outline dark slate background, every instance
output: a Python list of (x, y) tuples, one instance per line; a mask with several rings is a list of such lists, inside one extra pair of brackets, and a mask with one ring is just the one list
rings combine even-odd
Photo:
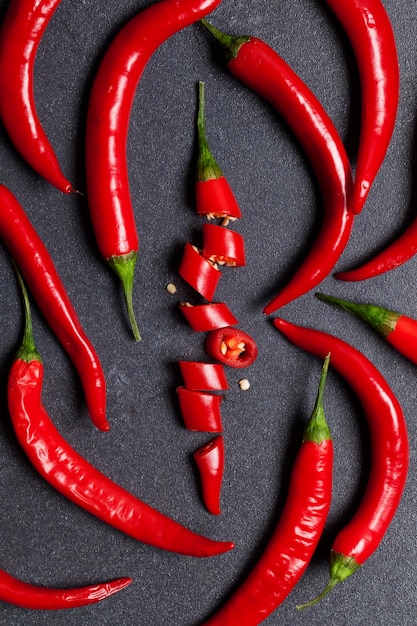
[[(6, 401), (6, 376), (20, 340), (22, 320), (20, 298), (6, 249), (0, 246), (0, 362), (1, 568), (26, 581), (50, 586), (76, 586), (129, 575), (135, 580), (128, 589), (95, 606), (60, 613), (32, 612), (0, 604), (0, 625), (131, 626), (195, 626), (208, 617), (242, 579), (263, 548), (282, 511), (292, 464), (315, 398), (321, 362), (289, 344), (262, 314), (262, 308), (302, 259), (321, 219), (321, 197), (309, 163), (288, 129), (273, 110), (224, 71), (204, 30), (196, 24), (167, 41), (151, 59), (137, 92), (131, 119), (128, 153), (131, 188), (141, 244), (136, 273), (134, 300), (143, 341), (136, 345), (129, 333), (119, 284), (98, 254), (92, 234), (85, 197), (63, 195), (30, 170), (0, 128), (0, 180), (16, 194), (48, 247), (81, 320), (101, 358), (108, 382), (108, 415), (112, 428), (108, 434), (99, 433), (90, 423), (77, 374), (33, 304), (35, 339), (45, 361), (44, 402), (55, 424), (71, 445), (109, 476), (153, 506), (200, 533), (237, 542), (233, 552), (210, 559), (187, 558), (142, 545), (107, 526), (63, 498), (39, 477), (19, 448), (10, 423)], [(302, 581), (265, 625), (406, 625), (415, 624), (417, 559), (416, 521), (417, 370), (361, 321), (316, 300), (310, 292), (279, 312), (291, 321), (331, 332), (361, 349), (381, 371), (402, 403), (410, 434), (410, 474), (399, 510), (382, 543), (363, 568), (312, 610), (298, 613), (294, 607), (322, 590), (328, 575), (327, 559), (333, 538), (354, 511), (366, 483), (371, 455), (363, 410), (343, 380), (330, 370), (324, 402), (335, 445), (334, 490), (331, 512), (319, 549)], [(211, 436), (187, 431), (182, 424), (174, 391), (180, 381), (178, 359), (204, 359), (203, 338), (188, 328), (176, 305), (195, 296), (176, 274), (184, 242), (199, 243), (201, 223), (193, 206), (194, 128), (197, 80), (206, 81), (207, 128), (210, 144), (238, 197), (244, 217), (236, 226), (246, 239), (247, 267), (225, 270), (216, 295), (230, 305), (241, 326), (259, 342), (259, 360), (246, 371), (228, 370), (229, 387), (223, 407), (226, 462), (221, 517), (212, 517), (202, 505), (191, 453)], [(63, 0), (54, 16), (39, 48), (35, 76), (37, 110), (66, 174), (80, 189), (84, 188), (83, 157), (84, 126), (88, 94), (101, 56), (119, 27), (150, 2), (127, 0), (111, 3)], [(211, 18), (218, 27), (236, 34), (250, 33), (268, 41), (300, 75), (322, 101), (354, 158), (359, 130), (360, 95), (356, 65), (348, 40), (323, 0), (281, 0), (277, 2), (225, 0)], [(397, 37), (401, 74), (401, 98), (393, 142), (337, 269), (349, 269), (383, 247), (415, 217), (416, 201), (417, 4), (403, 0), (384, 0)], [(329, 276), (320, 287), (321, 291), (361, 301), (371, 301), (416, 317), (416, 259), (394, 271), (362, 283), (342, 283)], [(242, 374), (250, 378), (250, 391), (242, 392), (237, 384)], [(167, 283), (175, 282), (179, 290), (173, 297), (165, 291)], [(0, 1), (1, 17), (8, 2)]]

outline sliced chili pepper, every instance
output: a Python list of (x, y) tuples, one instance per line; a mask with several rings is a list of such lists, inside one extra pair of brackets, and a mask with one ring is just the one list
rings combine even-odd
[(385, 157), (393, 133), (399, 101), (399, 65), (395, 37), (390, 19), (381, 0), (325, 0), (347, 33), (353, 48), (358, 66), (361, 84), (361, 130), (351, 207), (355, 214), (361, 213), (371, 187)]
[(242, 266), (246, 265), (244, 240), (241, 234), (228, 228), (219, 225), (208, 223), (203, 224), (203, 255), (208, 259), (220, 265), (237, 266)]
[(119, 578), (111, 582), (70, 589), (48, 588), (27, 583), (12, 576), (3, 570), (0, 570), (0, 601), (9, 603), (22, 608), (37, 610), (54, 610), (69, 609), (89, 605), (100, 601), (121, 590), (126, 587), (132, 582), (132, 578)]
[(84, 390), (89, 412), (94, 425), (102, 431), (106, 431), (110, 428), (106, 418), (106, 382), (101, 363), (77, 316), (69, 297), (46, 248), (17, 199), (5, 186), (0, 185), (0, 237), (18, 266), (48, 323), (78, 371)]
[(206, 299), (210, 301), (213, 299), (221, 274), (215, 263), (210, 261), (202, 255), (198, 249), (189, 243), (184, 246), (184, 251), (178, 271), (179, 275), (201, 295)]
[(178, 387), (177, 390), (181, 411), (185, 426), (189, 430), (203, 432), (223, 432), (222, 421), (220, 408), (223, 398), (221, 395), (188, 389), (184, 387)]
[(11, 0), (3, 20), (0, 32), (0, 117), (8, 134), (16, 148), (31, 167), (52, 184), (62, 191), (68, 193), (75, 190), (62, 172), (58, 160), (38, 117), (35, 104), (33, 80), (35, 59), (40, 42), (47, 27), (61, 0)]
[(363, 407), (369, 427), (372, 450), (372, 465), (366, 489), (358, 509), (350, 521), (339, 533), (333, 543), (330, 559), (330, 579), (324, 590), (316, 599), (298, 607), (302, 608), (314, 604), (330, 592), (332, 588), (355, 572), (378, 547), (398, 507), (405, 485), (408, 467), (408, 437), (406, 424), (400, 403), (379, 370), (359, 351), (340, 339), (326, 333), (309, 328), (297, 326), (278, 317), (272, 323), (287, 339), (300, 348), (320, 358), (327, 353), (331, 352), (331, 364), (353, 389)]
[(197, 391), (220, 391), (227, 390), (229, 387), (224, 368), (220, 363), (211, 363), (191, 361), (186, 361), (180, 360), (179, 365), (186, 389)]
[(25, 331), (22, 344), (10, 371), (8, 382), (8, 406), (13, 426), (19, 442), (29, 459), (41, 476), (57, 490), (73, 502), (116, 529), (135, 539), (156, 547), (186, 555), (202, 557), (216, 555), (231, 549), (234, 544), (230, 542), (218, 542), (195, 533), (145, 503), (118, 485), (98, 470), (72, 448), (56, 429), (42, 403), (41, 398), (44, 371), (41, 359), (34, 345), (29, 303), (25, 288), (22, 284), (25, 306)]
[(318, 179), (324, 201), (324, 219), (318, 235), (310, 251), (291, 279), (264, 309), (264, 314), (269, 314), (312, 289), (317, 285), (331, 272), (347, 244), (352, 228), (354, 216), (349, 207), (353, 183), (350, 165), (343, 143), (334, 125), (320, 103), (304, 83), (275, 51), (262, 40), (250, 36), (234, 37), (222, 33), (204, 20), (200, 20), (220, 44), (225, 54), (228, 71), (274, 106), (287, 122), (307, 153)]
[(333, 449), (330, 431), (325, 418), (323, 403), (323, 396), (328, 364), (327, 358), (323, 366), (316, 403), (311, 417), (305, 429), (303, 440), (292, 470), (287, 499), (277, 525), (266, 547), (247, 577), (215, 615), (205, 622), (204, 626), (223, 626), (227, 625), (256, 626), (269, 616), (284, 600), (294, 588), (310, 562), (322, 533), (330, 506), (332, 485)]
[(233, 325), (238, 323), (238, 321), (225, 303), (212, 303), (197, 305), (192, 305), (187, 302), (180, 304), (180, 308), (191, 328), (198, 332), (206, 332), (220, 328)]
[(139, 243), (129, 186), (126, 150), (130, 114), (137, 86), (148, 62), (159, 46), (177, 32), (193, 23), (214, 9), (222, 0), (163, 0), (151, 4), (134, 17), (120, 30), (104, 55), (93, 83), (87, 115), (86, 132), (86, 176), (89, 208), (99, 250), (119, 277), (122, 283), (130, 322), (135, 339), (139, 341), (140, 337), (133, 309), (132, 297), (134, 274)]
[(218, 435), (213, 439), (199, 448), (192, 454), (200, 474), (203, 501), (208, 511), (214, 515), (219, 515), (221, 512), (221, 490), (223, 481), (224, 465), (224, 441), (222, 435)]
[(241, 211), (238, 203), (228, 181), (210, 149), (207, 138), (205, 122), (205, 89), (204, 82), (199, 81), (199, 102), (197, 122), (198, 140), (198, 149), (197, 168), (195, 192), (196, 194), (196, 210), (199, 215), (204, 215), (211, 220), (218, 217), (224, 218), (226, 221), (241, 218)]
[(400, 353), (412, 362), (417, 364), (417, 320), (400, 313), (373, 304), (353, 302), (327, 295), (319, 293), (315, 295), (322, 301), (336, 306), (354, 314), (367, 322), (386, 339), (388, 343), (394, 347)]
[(226, 327), (210, 331), (207, 335), (205, 342), (205, 350), (210, 357), (219, 361), (225, 365), (236, 368), (242, 368), (247, 367), (253, 363), (256, 359), (258, 354), (258, 348), (256, 342), (250, 335), (239, 329), (230, 327)]

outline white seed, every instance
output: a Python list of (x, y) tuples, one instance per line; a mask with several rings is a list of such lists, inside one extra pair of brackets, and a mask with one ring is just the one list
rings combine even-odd
[(176, 293), (177, 292), (177, 288), (174, 283), (169, 283), (166, 287), (167, 292), (172, 295)]
[(226, 342), (222, 342), (220, 346), (220, 351), (223, 356), (226, 355), (228, 349), (227, 346)]
[(238, 383), (241, 390), (245, 391), (249, 389), (250, 387), (250, 383), (248, 379), (246, 378), (239, 380), (239, 383)]

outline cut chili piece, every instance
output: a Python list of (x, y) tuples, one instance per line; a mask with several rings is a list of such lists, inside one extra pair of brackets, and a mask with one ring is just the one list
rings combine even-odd
[(177, 390), (181, 411), (185, 426), (189, 430), (203, 432), (222, 432), (222, 420), (220, 408), (223, 397), (222, 395), (197, 391), (189, 390), (184, 387), (178, 387)]
[(178, 271), (180, 276), (200, 294), (206, 299), (210, 301), (213, 299), (217, 286), (221, 276), (221, 273), (214, 263), (204, 257), (196, 247), (189, 243), (185, 243), (183, 256)]
[(209, 332), (205, 341), (205, 349), (209, 357), (217, 360), (226, 365), (236, 368), (243, 368), (249, 366), (256, 360), (258, 353), (258, 348), (256, 342), (250, 335), (239, 329), (230, 327), (226, 327), (215, 330)]
[(219, 435), (196, 450), (193, 455), (200, 474), (202, 494), (203, 501), (208, 511), (214, 515), (219, 515), (221, 511), (220, 503), (224, 469), (224, 441), (222, 435)]
[(242, 266), (246, 265), (244, 240), (241, 234), (228, 228), (219, 225), (208, 223), (203, 224), (203, 256), (208, 259), (216, 263), (231, 266)]
[(234, 325), (238, 323), (238, 321), (225, 303), (211, 303), (199, 305), (194, 305), (187, 302), (180, 304), (180, 308), (192, 329), (198, 332), (206, 332)]
[(191, 361), (179, 361), (179, 365), (186, 389), (197, 391), (226, 391), (229, 387), (224, 368), (222, 364)]

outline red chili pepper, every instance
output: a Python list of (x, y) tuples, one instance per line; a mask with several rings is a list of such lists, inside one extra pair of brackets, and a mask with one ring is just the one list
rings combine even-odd
[(198, 249), (189, 243), (184, 246), (184, 253), (178, 271), (179, 275), (201, 295), (206, 299), (210, 301), (213, 299), (221, 274), (215, 263), (210, 261), (202, 255)]
[(235, 266), (242, 266), (246, 265), (244, 240), (241, 234), (228, 228), (222, 226), (209, 223), (203, 224), (203, 253), (204, 257), (220, 265)]
[(206, 622), (203, 626), (256, 626), (269, 616), (284, 600), (294, 588), (310, 562), (319, 540), (330, 508), (332, 485), (333, 447), (329, 428), (325, 418), (322, 400), (328, 364), (326, 359), (322, 373), (316, 403), (310, 420), (305, 429), (303, 441), (292, 470), (287, 499), (277, 525), (265, 549), (245, 580), (214, 616)]
[(247, 367), (253, 363), (256, 359), (258, 354), (258, 348), (254, 339), (248, 334), (238, 329), (229, 327), (210, 331), (207, 335), (205, 342), (205, 350), (210, 357), (219, 361), (225, 365), (236, 368), (242, 368)]
[(8, 405), (11, 418), (18, 440), (27, 456), (41, 476), (68, 499), (118, 530), (140, 541), (159, 548), (187, 555), (200, 557), (211, 556), (225, 552), (233, 547), (233, 543), (215, 541), (195, 533), (154, 509), (115, 483), (98, 470), (72, 448), (56, 429), (41, 401), (43, 377), (43, 365), (34, 345), (28, 298), (22, 285), (25, 299), (26, 327), (22, 345), (11, 368), (8, 381)]
[(32, 585), (22, 581), (12, 576), (3, 570), (0, 570), (0, 601), (9, 603), (22, 608), (36, 610), (52, 610), (69, 609), (89, 605), (100, 601), (121, 590), (126, 587), (132, 582), (132, 578), (120, 578), (110, 582), (78, 588), (68, 589), (50, 588)]
[(352, 176), (349, 161), (342, 141), (334, 125), (320, 103), (303, 82), (274, 50), (264, 42), (254, 37), (233, 37), (222, 33), (202, 19), (201, 21), (219, 42), (227, 58), (227, 67), (232, 74), (272, 104), (287, 122), (307, 153), (318, 179), (323, 196), (324, 208), (324, 220), (317, 238), (304, 261), (287, 284), (280, 292), (264, 309), (264, 314), (269, 314), (312, 289), (322, 281), (332, 270), (347, 244), (353, 223), (353, 212), (348, 210), (352, 189)]
[(181, 411), (185, 426), (188, 430), (202, 432), (220, 432), (223, 430), (221, 413), (220, 408), (223, 396), (211, 393), (205, 393), (201, 391), (191, 390), (184, 387), (178, 387), (177, 390)]
[(362, 210), (371, 187), (384, 159), (393, 133), (399, 100), (399, 68), (395, 37), (389, 17), (381, 1), (377, 0), (326, 0), (350, 39), (356, 58), (360, 76), (362, 97), (361, 130), (351, 207), (354, 213), (358, 214)]
[(224, 443), (222, 435), (219, 435), (196, 450), (193, 455), (200, 474), (203, 501), (208, 511), (214, 515), (218, 515), (222, 512), (220, 503), (224, 469)]
[(67, 193), (74, 191), (73, 187), (63, 174), (54, 151), (42, 126), (36, 111), (33, 81), (35, 59), (41, 39), (51, 19), (61, 0), (11, 0), (2, 23), (0, 34), (0, 117), (10, 138), (19, 152), (34, 170), (59, 189)]
[(180, 308), (185, 317), (192, 329), (198, 332), (206, 332), (220, 328), (233, 325), (238, 323), (238, 321), (225, 303), (211, 303), (194, 306), (187, 302), (180, 304)]
[(199, 215), (204, 215), (209, 219), (220, 217), (227, 221), (241, 218), (241, 210), (234, 194), (223, 172), (211, 151), (208, 143), (205, 124), (205, 119), (204, 82), (199, 81), (199, 102), (197, 122), (198, 138), (198, 152), (196, 182), (195, 193), (196, 191), (196, 210)]
[(185, 386), (188, 390), (201, 391), (218, 391), (227, 390), (229, 387), (223, 366), (217, 363), (211, 363), (180, 360), (179, 365)]
[(145, 8), (120, 30), (104, 55), (93, 83), (87, 115), (86, 132), (86, 174), (89, 208), (99, 250), (121, 280), (132, 330), (136, 340), (140, 339), (133, 309), (132, 296), (135, 266), (139, 244), (129, 186), (126, 150), (130, 114), (138, 83), (149, 60), (161, 44), (177, 32), (193, 23), (214, 9), (222, 0), (161, 0)]
[(317, 598), (298, 608), (303, 608), (317, 602), (333, 589), (332, 588), (355, 572), (378, 547), (398, 507), (405, 485), (408, 467), (408, 433), (402, 409), (394, 393), (384, 378), (374, 365), (360, 352), (342, 340), (323, 332), (294, 325), (278, 317), (273, 322), (275, 326), (287, 339), (300, 348), (320, 358), (325, 354), (330, 352), (332, 365), (352, 388), (362, 405), (368, 422), (372, 449), (372, 462), (370, 474), (365, 492), (358, 508), (351, 520), (339, 533), (334, 541), (330, 558), (330, 579), (324, 590)]
[(330, 304), (337, 306), (358, 316), (367, 322), (385, 338), (389, 344), (393, 346), (396, 350), (412, 362), (417, 364), (417, 320), (397, 312), (386, 309), (377, 305), (365, 303), (357, 303), (348, 301), (322, 294), (315, 294), (319, 299)]
[(109, 425), (106, 419), (106, 382), (99, 358), (85, 333), (49, 254), (46, 248), (17, 199), (5, 186), (0, 185), (0, 236), (19, 268), (48, 323), (75, 366), (82, 382), (90, 415), (95, 426), (103, 431), (109, 431)]

